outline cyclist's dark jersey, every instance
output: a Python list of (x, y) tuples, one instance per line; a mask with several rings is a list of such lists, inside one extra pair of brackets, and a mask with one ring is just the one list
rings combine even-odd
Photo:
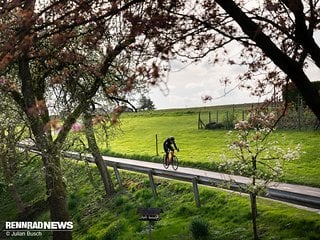
[(176, 145), (175, 141), (170, 138), (168, 138), (164, 141), (163, 146), (164, 150), (167, 154), (170, 150), (173, 151), (175, 147), (176, 150), (178, 150), (178, 149)]

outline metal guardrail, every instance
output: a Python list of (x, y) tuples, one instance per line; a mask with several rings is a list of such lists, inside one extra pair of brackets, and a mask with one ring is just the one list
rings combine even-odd
[[(232, 176), (225, 174), (187, 168), (179, 168), (179, 171), (164, 170), (162, 164), (139, 161), (130, 159), (124, 159), (104, 156), (103, 158), (107, 165), (108, 166), (113, 167), (116, 172), (117, 178), (120, 181), (117, 169), (121, 169), (136, 172), (147, 174), (149, 175), (151, 186), (155, 195), (156, 195), (156, 191), (152, 176), (157, 176), (172, 179), (190, 182), (193, 183), (195, 198), (197, 205), (200, 205), (199, 196), (197, 186), (197, 184), (222, 188), (226, 188), (236, 191), (243, 192), (250, 180), (249, 178), (238, 176)], [(305, 186), (279, 183), (275, 183), (266, 188), (266, 193), (265, 197), (295, 204), (309, 207), (317, 209), (320, 209), (320, 189)], [(94, 159), (90, 154), (82, 155), (76, 152), (69, 152), (63, 152), (63, 157), (79, 160), (85, 160), (94, 163)], [(41, 153), (36, 148), (26, 144), (19, 143), (18, 147), (34, 152)], [(150, 166), (143, 166), (148, 164)]]

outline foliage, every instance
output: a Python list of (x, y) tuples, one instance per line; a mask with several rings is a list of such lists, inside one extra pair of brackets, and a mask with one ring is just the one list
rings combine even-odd
[(143, 95), (140, 99), (139, 102), (138, 110), (143, 111), (150, 110), (154, 110), (155, 108), (153, 101), (149, 98), (147, 98), (147, 97)]
[[(170, 51), (167, 55), (181, 56), (196, 61), (208, 57), (212, 63), (226, 62), (234, 66), (243, 66), (243, 72), (236, 78), (240, 81), (239, 87), (250, 89), (253, 95), (260, 96), (273, 92), (275, 98), (281, 97), (281, 88), (290, 80), (295, 83), (300, 93), (319, 120), (320, 118), (320, 96), (317, 89), (310, 83), (315, 80), (307, 75), (306, 70), (310, 65), (316, 69), (320, 69), (320, 48), (317, 39), (320, 26), (319, 15), (320, 5), (319, 1), (294, 0), (290, 1), (285, 0), (279, 1), (270, 0), (266, 1), (249, 1), (221, 0), (211, 1), (202, 0), (198, 1), (186, 2), (185, 6), (169, 13), (174, 19), (176, 24), (171, 28), (172, 37), (168, 39), (167, 34), (159, 34), (158, 44), (170, 47)], [(228, 74), (226, 77), (222, 76), (220, 80), (224, 85), (228, 85), (232, 80)], [(210, 100), (209, 96), (204, 96), (203, 100)], [(310, 59), (313, 64), (308, 64)], [(177, 43), (176, 39), (181, 39)]]
[(105, 240), (117, 240), (119, 235), (121, 234), (121, 231), (123, 231), (124, 224), (123, 221), (119, 220), (115, 221), (108, 226), (104, 235), (102, 239)]
[(21, 112), (14, 102), (7, 95), (0, 92), (0, 95), (2, 99), (2, 103), (0, 106), (0, 166), (1, 173), (0, 176), (0, 188), (5, 189), (10, 192), (18, 209), (21, 214), (25, 212), (26, 208), (24, 201), (22, 200), (16, 185), (16, 176), (20, 168), (24, 165), (28, 165), (29, 158), (26, 158), (26, 161), (22, 162), (21, 161), (20, 153), (16, 150), (16, 144), (27, 136), (27, 124)]
[(235, 125), (235, 129), (237, 132), (236, 139), (230, 143), (229, 150), (234, 153), (234, 158), (225, 162), (227, 163), (222, 163), (222, 168), (233, 174), (235, 169), (242, 175), (250, 176), (251, 180), (247, 187), (250, 197), (250, 198), (254, 240), (260, 239), (257, 228), (257, 203), (256, 196), (264, 192), (268, 184), (277, 180), (282, 173), (282, 161), (288, 161), (300, 158), (300, 146), (295, 147), (295, 149), (286, 148), (286, 150), (280, 147), (279, 146), (278, 142), (269, 141), (269, 136), (274, 130), (277, 118), (273, 112), (268, 112), (263, 109), (254, 109), (250, 114), (248, 121), (241, 121)]
[(209, 239), (210, 234), (210, 230), (209, 225), (205, 220), (201, 219), (193, 219), (190, 224), (190, 232), (191, 232), (194, 239), (197, 240), (202, 240)]
[[(242, 175), (251, 176), (253, 179), (252, 186), (249, 187), (249, 191), (258, 194), (260, 190), (264, 188), (270, 182), (279, 180), (279, 179), (283, 172), (283, 161), (288, 161), (295, 160), (300, 158), (301, 147), (299, 144), (293, 148), (288, 147), (285, 149), (279, 145), (279, 140), (274, 140), (270, 138), (270, 136), (274, 130), (275, 116), (273, 112), (267, 113), (261, 110), (256, 110), (251, 113), (248, 121), (242, 121), (236, 124), (235, 127), (236, 133), (230, 132), (231, 140), (233, 137), (233, 141), (229, 144), (229, 149), (233, 154), (234, 158), (230, 159), (224, 155), (221, 156), (226, 160), (221, 164), (221, 168), (234, 174), (235, 173)], [(254, 179), (259, 180), (258, 183)]]
[[(80, 130), (80, 126), (75, 123), (77, 119), (92, 103), (95, 96), (100, 92), (108, 99), (117, 102), (126, 101), (126, 97), (136, 89), (146, 86), (147, 83), (154, 84), (158, 82), (161, 75), (154, 59), (157, 55), (152, 43), (158, 28), (162, 29), (167, 28), (166, 22), (159, 21), (159, 16), (155, 10), (158, 6), (156, 1), (145, 5), (143, 1), (111, 1), (107, 2), (98, 0), (81, 2), (72, 0), (64, 2), (30, 0), (32, 1), (0, 1), (0, 91), (6, 94), (15, 102), (21, 112), (26, 116), (26, 120), (30, 125), (36, 147), (42, 151), (48, 197), (53, 221), (68, 221), (68, 212), (66, 202), (67, 195), (60, 163), (59, 155), (70, 130)], [(71, 232), (56, 231), (53, 238), (61, 240), (66, 239), (71, 239)], [(51, 118), (50, 114), (55, 114), (63, 120), (56, 137), (52, 137), (52, 130), (56, 130), (57, 118)], [(122, 111), (122, 107), (118, 106), (115, 110), (113, 123)]]
[[(231, 0), (203, 1), (111, 1), (107, 2), (98, 0), (88, 1), (1, 1), (0, 6), (0, 90), (12, 98), (26, 116), (38, 148), (43, 152), (43, 159), (48, 196), (53, 220), (68, 220), (66, 201), (67, 194), (60, 165), (59, 154), (70, 130), (79, 128), (74, 123), (100, 90), (107, 98), (116, 102), (122, 101), (135, 89), (149, 84), (154, 85), (160, 83), (169, 67), (162, 62), (176, 56), (187, 55), (192, 58), (202, 57), (215, 50), (220, 49), (235, 40), (241, 43), (244, 47), (239, 64), (247, 66), (248, 70), (239, 80), (254, 79), (259, 87), (253, 91), (258, 95), (262, 95), (268, 84), (277, 87), (283, 84), (286, 80), (279, 69), (295, 82), (310, 107), (320, 120), (319, 95), (304, 72), (307, 57), (311, 58), (316, 66), (320, 67), (319, 48), (312, 35), (319, 27), (318, 15), (319, 1), (311, 1), (281, 1), (281, 4), (271, 1), (258, 2), (259, 8), (242, 1), (236, 4)], [(51, 131), (57, 121), (50, 118), (50, 111), (57, 111), (63, 118), (63, 124), (56, 138), (52, 137)], [(70, 232), (60, 233), (54, 232), (55, 238), (70, 239)], [(117, 117), (123, 110), (120, 105), (115, 111), (113, 122), (117, 121)], [(219, 62), (219, 55), (213, 57), (213, 63)], [(259, 70), (266, 74), (259, 79)], [(235, 64), (234, 60), (228, 59), (228, 63)], [(269, 59), (273, 61), (274, 65), (269, 65)], [(247, 86), (247, 82), (241, 85)]]
[[(299, 108), (297, 107), (305, 107), (305, 102), (301, 103), (301, 99), (299, 91), (296, 86), (292, 83), (289, 83), (283, 87), (282, 95), (282, 99), (293, 105), (294, 105), (296, 110)], [(320, 90), (320, 81), (315, 81), (317, 82), (312, 82), (312, 84), (319, 92)]]
[(226, 125), (226, 129), (234, 129), (234, 127), (236, 123), (237, 122), (238, 122), (237, 116), (233, 113), (231, 114), (227, 114), (224, 118), (224, 122), (223, 120), (225, 127)]
[[(153, 225), (152, 234), (152, 239), (163, 240), (169, 239), (182, 240), (190, 239), (190, 224), (195, 219), (201, 219), (210, 226), (211, 239), (224, 240), (234, 239), (245, 240), (250, 239), (250, 219), (249, 204), (245, 195), (236, 195), (216, 189), (199, 185), (199, 189), (202, 206), (197, 208), (194, 201), (191, 184), (178, 181), (166, 180), (159, 178), (155, 178), (159, 198), (154, 199), (148, 181), (148, 176), (124, 171), (120, 171), (124, 188), (117, 195), (110, 199), (101, 198), (104, 192), (97, 168), (91, 164), (95, 187), (88, 182), (83, 163), (67, 159), (62, 162), (69, 194), (69, 201), (72, 202), (72, 207), (69, 211), (71, 219), (74, 223), (73, 238), (81, 240), (88, 239), (102, 239), (111, 225), (117, 221), (122, 230), (118, 234), (118, 239), (129, 240), (135, 240), (148, 239), (148, 224), (140, 220), (137, 211), (137, 207), (161, 207), (164, 211), (161, 215), (161, 220)], [(264, 239), (292, 239), (307, 240), (320, 238), (320, 222), (318, 213), (310, 212), (287, 205), (264, 199), (258, 199), (260, 210), (260, 216), (259, 220)], [(39, 186), (41, 179), (34, 179), (32, 174), (38, 167), (30, 169), (31, 164), (20, 172), (28, 177), (17, 181), (23, 198), (33, 199), (44, 196), (43, 187)], [(8, 221), (14, 221), (18, 218), (15, 207), (7, 193), (1, 193), (0, 211), (1, 215), (0, 228)], [(35, 221), (46, 221), (50, 219), (48, 213), (35, 217)], [(32, 165), (42, 165), (38, 158)], [(41, 239), (45, 240), (51, 237), (47, 235)], [(30, 180), (25, 182), (26, 178)]]

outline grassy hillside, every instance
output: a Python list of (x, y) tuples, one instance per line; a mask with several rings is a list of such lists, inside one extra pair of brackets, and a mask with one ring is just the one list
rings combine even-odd
[[(125, 187), (112, 198), (107, 199), (103, 198), (102, 185), (96, 168), (87, 166), (80, 162), (65, 160), (63, 164), (64, 173), (68, 187), (68, 202), (69, 212), (74, 225), (73, 238), (79, 240), (139, 240), (148, 239), (148, 224), (139, 220), (139, 216), (137, 212), (137, 207), (159, 207), (163, 209), (160, 221), (154, 224), (152, 232), (152, 239), (159, 240), (193, 240), (190, 230), (190, 226), (196, 219), (208, 225), (211, 239), (225, 240), (230, 239), (244, 240), (251, 239), (251, 226), (249, 200), (246, 195), (226, 192), (213, 188), (199, 186), (202, 207), (197, 208), (194, 201), (191, 184), (155, 178), (158, 194), (157, 198), (153, 197), (147, 176), (121, 171)], [(258, 223), (261, 239), (291, 239), (308, 240), (320, 238), (320, 219), (318, 214), (298, 209), (269, 200), (258, 199), (259, 215)], [(44, 190), (42, 181), (41, 166), (40, 162), (34, 161), (32, 165), (18, 172), (25, 177), (17, 179), (19, 190), (25, 201), (32, 203), (44, 197)], [(0, 229), (5, 221), (18, 220), (14, 205), (7, 192), (0, 192)], [(42, 221), (49, 220), (48, 212), (45, 212), (30, 220), (38, 220)], [(50, 235), (47, 231), (40, 239), (50, 239)], [(24, 240), (23, 236), (18, 238), (20, 240)]]
[[(198, 220), (209, 227), (210, 239), (226, 240), (233, 239), (242, 239), (247, 240), (252, 238), (249, 200), (247, 195), (222, 191), (215, 188), (199, 186), (201, 207), (196, 208), (191, 184), (159, 178), (154, 178), (157, 186), (158, 197), (154, 198), (150, 189), (148, 176), (121, 171), (124, 189), (117, 188), (117, 194), (111, 198), (104, 198), (103, 187), (96, 167), (65, 159), (61, 161), (68, 190), (68, 206), (71, 220), (74, 224), (73, 238), (83, 240), (133, 240), (148, 239), (148, 226), (146, 222), (139, 221), (138, 207), (159, 207), (164, 210), (160, 221), (154, 224), (152, 232), (152, 239), (161, 240), (193, 240), (190, 228)], [(195, 166), (215, 170), (221, 154), (227, 152), (227, 130), (210, 131), (197, 129), (198, 109), (190, 110), (181, 110), (174, 110), (124, 114), (121, 119), (120, 128), (109, 132), (110, 141), (108, 146), (100, 138), (100, 145), (104, 152), (132, 157), (139, 157), (145, 160), (160, 161), (156, 156), (155, 137), (156, 133), (159, 140), (159, 154), (163, 154), (161, 146), (162, 142), (167, 136), (174, 135), (181, 151), (177, 154), (183, 165)], [(258, 198), (258, 229), (262, 240), (294, 239), (305, 240), (320, 239), (320, 221), (319, 214), (307, 211), (273, 201)], [(318, 144), (320, 133), (311, 131), (280, 131), (273, 137), (279, 140), (284, 147), (301, 143), (304, 153), (300, 160), (287, 163), (284, 181), (320, 186), (319, 168), (320, 164), (320, 156)], [(41, 161), (34, 158), (31, 163), (20, 169), (15, 180), (20, 194), (28, 205), (33, 205), (38, 202), (45, 199), (44, 179)], [(21, 219), (8, 192), (0, 180), (0, 239), (6, 239), (2, 230), (6, 221), (16, 221)], [(28, 216), (28, 221), (50, 221), (48, 211), (38, 211), (36, 215)], [(51, 239), (50, 232), (45, 232), (40, 239)], [(114, 173), (112, 172), (113, 180), (116, 184)], [(24, 240), (23, 236), (15, 239)]]
[[(110, 134), (109, 148), (106, 148), (105, 143), (101, 141), (101, 148), (107, 154), (114, 154), (123, 155), (127, 157), (139, 157), (145, 160), (160, 161), (156, 156), (156, 134), (158, 138), (158, 143), (159, 155), (163, 156), (162, 143), (165, 138), (172, 135), (175, 136), (180, 151), (177, 155), (182, 165), (189, 166), (195, 166), (215, 170), (217, 165), (220, 161), (221, 154), (227, 153), (227, 144), (233, 139), (229, 139), (227, 135), (228, 130), (198, 130), (197, 126), (198, 114), (198, 109), (190, 110), (181, 110), (157, 111), (142, 113), (127, 113), (122, 115), (120, 128), (114, 135)], [(278, 140), (283, 147), (293, 147), (298, 144), (301, 144), (303, 153), (301, 159), (290, 162), (285, 165), (285, 172), (282, 181), (320, 187), (320, 152), (319, 147), (320, 131), (304, 131), (282, 130), (276, 132), (272, 137)], [(242, 117), (238, 108), (238, 119)], [(227, 110), (221, 108), (221, 113)]]

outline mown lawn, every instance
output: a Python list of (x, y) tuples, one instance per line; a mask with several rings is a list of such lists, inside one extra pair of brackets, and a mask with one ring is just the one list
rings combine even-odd
[[(217, 165), (221, 160), (221, 154), (228, 154), (227, 144), (231, 141), (227, 134), (229, 130), (198, 130), (197, 125), (198, 116), (196, 112), (177, 112), (171, 111), (167, 112), (163, 111), (159, 111), (144, 113), (127, 113), (122, 115), (120, 126), (115, 134), (109, 136), (109, 148), (105, 147), (104, 139), (100, 141), (100, 145), (104, 153), (111, 154), (119, 154), (128, 157), (139, 157), (147, 160), (160, 161), (156, 157), (156, 134), (158, 139), (158, 152), (161, 157), (163, 154), (162, 143), (165, 138), (172, 135), (175, 136), (177, 144), (181, 151), (177, 154), (182, 165), (187, 166), (195, 166), (217, 170)], [(284, 149), (288, 147), (294, 148), (298, 144), (301, 144), (303, 153), (300, 159), (287, 163), (286, 162), (284, 174), (282, 181), (320, 187), (320, 151), (319, 147), (320, 131), (311, 131), (277, 130), (271, 137), (278, 140)]]

